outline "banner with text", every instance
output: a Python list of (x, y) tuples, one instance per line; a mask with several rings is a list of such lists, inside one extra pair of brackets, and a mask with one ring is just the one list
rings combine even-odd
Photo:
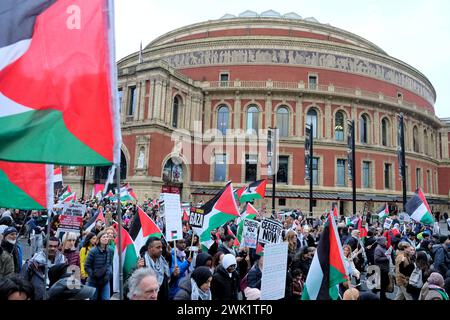
[(271, 219), (263, 219), (261, 223), (261, 226), (259, 232), (259, 236), (258, 241), (261, 243), (267, 244), (274, 243), (278, 243), (282, 241), (281, 236), (283, 228), (283, 226), (281, 222)]

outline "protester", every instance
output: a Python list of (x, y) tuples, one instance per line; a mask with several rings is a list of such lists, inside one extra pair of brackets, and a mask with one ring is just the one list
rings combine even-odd
[(140, 268), (135, 270), (128, 280), (129, 291), (127, 296), (131, 300), (157, 300), (158, 296), (159, 288), (157, 277), (155, 273), (152, 269), (148, 268)]
[(67, 232), (63, 235), (62, 242), (62, 246), (61, 251), (66, 258), (68, 265), (70, 265), (80, 267), (80, 255), (78, 250), (76, 249), (75, 244), (77, 240), (78, 237), (76, 233), (71, 232)]
[(94, 248), (97, 244), (97, 236), (93, 233), (91, 232), (86, 235), (83, 245), (79, 252), (80, 270), (81, 281), (84, 285), (85, 284), (88, 277), (88, 275), (85, 269), (85, 263), (87, 259), (87, 257), (92, 248)]
[(449, 300), (448, 294), (444, 288), (445, 283), (444, 279), (441, 274), (437, 272), (432, 272), (427, 281), (423, 287), (420, 294), (420, 300)]
[(17, 274), (12, 274), (0, 280), (0, 301), (5, 300), (34, 300), (34, 289), (31, 283), (19, 275)]
[(88, 275), (88, 280), (87, 282), (89, 286), (96, 288), (95, 299), (98, 300), (110, 300), (110, 279), (112, 275), (113, 250), (107, 246), (110, 238), (106, 232), (102, 231), (97, 235), (98, 239), (98, 243), (97, 246), (90, 250), (85, 263), (85, 270)]
[(186, 277), (180, 284), (180, 289), (173, 300), (212, 300), (211, 292), (210, 288), (212, 279), (212, 275), (211, 270), (205, 266), (201, 266), (196, 268), (193, 272), (190, 277)]
[(264, 258), (262, 255), (254, 264), (253, 266), (248, 273), (247, 277), (248, 279), (248, 287), (253, 288), (261, 289), (262, 271), (263, 268)]
[(16, 227), (7, 227), (3, 232), (3, 238), (0, 245), (0, 278), (4, 277), (12, 273), (20, 273), (21, 269), (22, 259), (22, 251), (21, 247), (17, 243), (17, 239), (18, 233)]
[(387, 288), (390, 282), (389, 276), (390, 268), (390, 258), (388, 257), (389, 253), (387, 250), (386, 245), (387, 241), (386, 237), (381, 237), (377, 239), (377, 246), (374, 253), (374, 262), (380, 269), (380, 300), (387, 300), (386, 293)]
[(31, 246), (31, 255), (33, 255), (41, 250), (43, 246), (43, 233), (45, 229), (45, 228), (39, 225), (39, 215), (37, 211), (32, 211), (31, 218), (27, 223), (27, 227), (28, 231), (29, 239)]
[(171, 285), (169, 292), (169, 299), (173, 299), (178, 291), (179, 289), (179, 284), (182, 279), (187, 276), (188, 270), (193, 258), (186, 258), (186, 252), (185, 254), (186, 247), (186, 243), (184, 239), (180, 239), (175, 241), (176, 251), (175, 248), (171, 251), (171, 257), (172, 263), (170, 269), (170, 273), (173, 274), (175, 267), (178, 267), (179, 273), (178, 277), (174, 277), (174, 280)]
[(231, 254), (225, 254), (223, 258), (222, 264), (215, 270), (211, 284), (211, 289), (213, 300), (237, 300), (238, 296), (239, 276), (236, 271), (237, 265), (236, 258)]
[(352, 251), (352, 248), (348, 245), (344, 245), (343, 247), (344, 261), (344, 265), (346, 269), (348, 275), (357, 279), (360, 279), (360, 271), (356, 268), (354, 263), (355, 255)]

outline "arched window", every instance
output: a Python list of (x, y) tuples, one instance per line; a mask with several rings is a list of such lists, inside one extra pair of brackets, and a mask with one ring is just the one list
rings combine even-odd
[(369, 121), (367, 115), (366, 116), (365, 114), (361, 116), (360, 121), (360, 142), (366, 144), (368, 143), (369, 123)]
[(424, 153), (427, 155), (429, 155), (429, 149), (430, 151), (429, 147), (428, 134), (426, 129), (425, 128), (423, 135), (424, 135), (423, 137)]
[(317, 138), (317, 132), (318, 118), (317, 111), (313, 108), (312, 108), (308, 110), (307, 114), (306, 123), (308, 124), (312, 124), (313, 126), (313, 137), (316, 138)]
[[(105, 181), (108, 177), (108, 172), (111, 167), (112, 166), (96, 166), (94, 169), (94, 183), (103, 183), (107, 181)], [(125, 180), (127, 176), (127, 161), (124, 153), (121, 149), (120, 175), (120, 180)], [(115, 174), (117, 173), (114, 173), (114, 181), (113, 186), (115, 186), (116, 179)]]
[(413, 151), (415, 152), (419, 152), (419, 145), (418, 132), (418, 128), (415, 126), (413, 129)]
[(259, 120), (259, 110), (256, 105), (250, 105), (247, 112), (247, 133), (256, 133), (258, 132)]
[(283, 106), (277, 109), (276, 119), (277, 121), (277, 127), (279, 130), (279, 135), (282, 137), (287, 137), (289, 134), (289, 111), (287, 107)]
[(342, 111), (338, 111), (335, 116), (335, 125), (334, 129), (335, 133), (335, 139), (338, 141), (344, 141), (344, 115)]
[(179, 104), (180, 100), (178, 96), (175, 96), (173, 102), (172, 119), (172, 126), (175, 128), (179, 127), (178, 126), (178, 120)]
[(217, 129), (224, 135), (226, 134), (226, 130), (229, 128), (229, 110), (227, 106), (223, 105), (221, 105), (218, 110), (217, 123)]
[(381, 124), (381, 142), (383, 146), (390, 146), (390, 126), (389, 121), (385, 118), (383, 118)]
[(166, 182), (182, 183), (183, 181), (183, 169), (182, 164), (177, 161), (175, 162), (171, 160), (173, 159), (169, 159), (165, 164), (163, 171), (163, 181)]

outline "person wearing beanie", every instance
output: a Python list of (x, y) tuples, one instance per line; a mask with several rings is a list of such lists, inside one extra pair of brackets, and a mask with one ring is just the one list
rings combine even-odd
[(211, 284), (211, 288), (212, 296), (214, 300), (237, 300), (238, 298), (239, 276), (236, 270), (237, 264), (235, 256), (231, 254), (225, 254), (223, 258), (222, 263), (216, 270), (213, 276)]
[(261, 293), (260, 289), (247, 287), (244, 291), (244, 294), (247, 300), (260, 300), (261, 294)]
[(449, 300), (448, 293), (444, 290), (445, 283), (444, 279), (441, 274), (437, 272), (432, 272), (429, 277), (427, 281), (423, 287), (420, 294), (420, 300)]
[(173, 300), (212, 300), (210, 287), (212, 279), (212, 274), (209, 267), (205, 266), (198, 266), (192, 273), (190, 278), (188, 277), (182, 280), (179, 286), (179, 290), (175, 296)]
[(1, 278), (13, 273), (20, 273), (21, 269), (22, 257), (22, 251), (20, 247), (17, 243), (17, 239), (18, 233), (16, 227), (9, 227), (4, 230), (3, 234), (3, 238), (0, 244), (0, 278)]

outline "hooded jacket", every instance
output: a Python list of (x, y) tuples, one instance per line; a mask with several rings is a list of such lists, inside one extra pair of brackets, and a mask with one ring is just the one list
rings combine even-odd
[(191, 280), (190, 277), (186, 277), (180, 282), (179, 287), (179, 289), (174, 298), (174, 300), (191, 300), (192, 288)]
[(213, 300), (237, 300), (238, 298), (237, 293), (238, 295), (239, 278), (238, 274), (235, 270), (230, 276), (227, 270), (221, 265), (216, 269), (216, 270), (213, 276), (211, 287), (211, 291)]
[(437, 272), (438, 272), (445, 278), (448, 271), (449, 271), (450, 267), (450, 257), (448, 252), (447, 252), (442, 244), (437, 244), (432, 246), (432, 253), (434, 261), (434, 267)]

